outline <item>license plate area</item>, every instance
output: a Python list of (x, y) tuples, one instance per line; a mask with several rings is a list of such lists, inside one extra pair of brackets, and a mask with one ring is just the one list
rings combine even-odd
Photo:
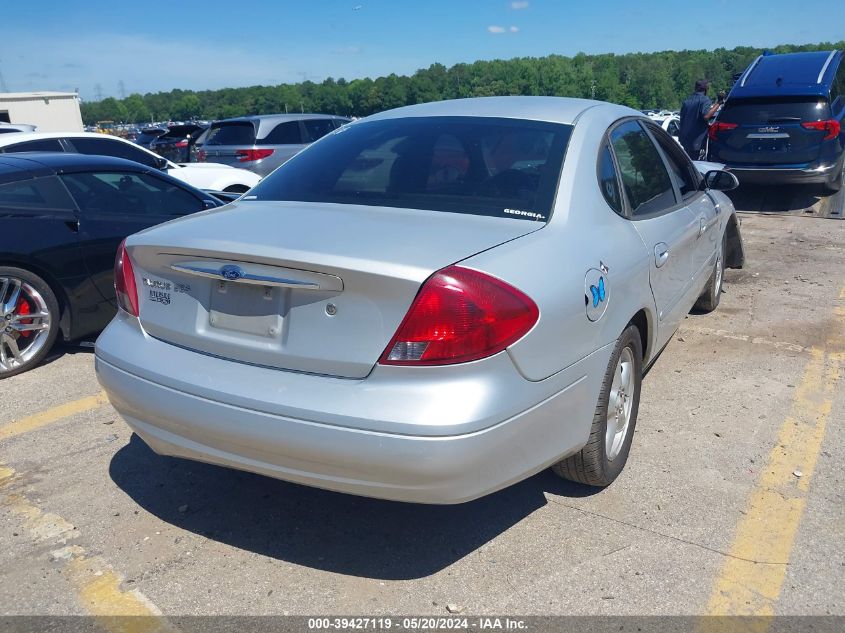
[(785, 133), (769, 134), (764, 134), (748, 134), (747, 137), (753, 147), (755, 152), (786, 152), (790, 150), (790, 139), (789, 135)]
[(284, 292), (282, 288), (221, 281), (217, 281), (212, 285), (209, 315), (209, 324), (212, 328), (269, 338), (277, 338), (282, 330)]

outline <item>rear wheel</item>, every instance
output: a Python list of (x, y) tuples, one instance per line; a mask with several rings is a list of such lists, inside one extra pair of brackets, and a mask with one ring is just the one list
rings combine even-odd
[(642, 377), (642, 345), (639, 329), (632, 325), (627, 327), (617, 342), (606, 370), (593, 420), (588, 443), (580, 452), (552, 466), (554, 472), (566, 479), (589, 485), (603, 487), (613, 482), (623, 469), (628, 457), (637, 417)]
[(0, 379), (26, 371), (41, 362), (53, 345), (59, 329), (59, 307), (55, 296), (49, 286), (40, 277), (26, 270), (10, 267), (0, 267)]

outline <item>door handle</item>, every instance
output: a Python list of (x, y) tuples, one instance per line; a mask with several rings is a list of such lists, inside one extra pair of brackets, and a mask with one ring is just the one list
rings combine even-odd
[(709, 227), (706, 218), (702, 217), (700, 219), (699, 233), (697, 234), (700, 236), (704, 234), (707, 230)]
[(659, 243), (654, 247), (655, 263), (656, 267), (660, 268), (666, 263), (670, 255), (670, 251), (668, 245), (664, 243)]
[(79, 223), (77, 220), (69, 221), (65, 221), (66, 226), (73, 232), (76, 233), (80, 232), (79, 231)]

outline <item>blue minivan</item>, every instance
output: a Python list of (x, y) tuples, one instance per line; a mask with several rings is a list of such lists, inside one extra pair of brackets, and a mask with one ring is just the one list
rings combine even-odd
[(830, 191), (840, 191), (845, 180), (845, 63), (842, 51), (826, 51), (768, 55), (761, 55), (744, 71), (731, 90), (722, 109), (709, 129), (709, 160), (725, 164), (742, 182), (775, 184), (784, 183), (821, 183)]

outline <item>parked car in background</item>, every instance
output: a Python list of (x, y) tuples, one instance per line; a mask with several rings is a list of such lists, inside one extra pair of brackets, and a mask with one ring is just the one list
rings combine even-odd
[(152, 140), (149, 149), (175, 163), (190, 163), (192, 154), (197, 139), (208, 129), (207, 125), (188, 123), (174, 125), (168, 128), (167, 132)]
[(335, 116), (314, 114), (273, 114), (236, 118), (213, 122), (201, 143), (197, 143), (197, 159), (201, 162), (218, 162), (251, 170), (264, 177), (309, 144), (347, 123), (350, 119)]
[(148, 167), (157, 168), (182, 181), (197, 188), (228, 192), (243, 193), (259, 182), (260, 177), (250, 171), (219, 164), (176, 164), (130, 141), (114, 136), (95, 133), (33, 133), (0, 135), (0, 153), (8, 153), (38, 151), (75, 152), (83, 154), (111, 156), (132, 160)]
[(649, 118), (663, 129), (677, 141), (679, 141), (680, 121), (680, 116), (676, 114), (662, 115), (664, 114), (657, 114), (649, 115)]
[(153, 141), (160, 136), (166, 134), (167, 130), (166, 128), (158, 127), (153, 127), (151, 128), (144, 128), (134, 135), (136, 136), (131, 140), (140, 146), (146, 149), (150, 149), (150, 146)]
[(28, 124), (15, 124), (0, 122), (0, 134), (8, 133), (29, 132), (34, 132), (37, 128), (37, 126)]
[(726, 165), (742, 182), (775, 184), (782, 183), (821, 183), (830, 191), (839, 191), (845, 181), (845, 66), (842, 51), (823, 51), (759, 56), (746, 70), (732, 88), (721, 111), (709, 129), (709, 159)]
[[(305, 149), (237, 201), (216, 212), (178, 220), (127, 238), (116, 265), (120, 312), (97, 340), (95, 366), (100, 382), (120, 415), (155, 452), (215, 463), (342, 492), (414, 502), (459, 503), (500, 489), (552, 465), (559, 475), (590, 485), (607, 486), (620, 474), (630, 451), (644, 368), (655, 361), (693, 305), (712, 311), (719, 303), (724, 267), (742, 267), (744, 255), (733, 204), (721, 191), (737, 186), (736, 177), (720, 169), (702, 176), (667, 133), (634, 109), (596, 101), (541, 97), (497, 97), (422, 104), (385, 112), (357, 122)], [(154, 289), (173, 289), (164, 303)]]
[(114, 316), (116, 305), (113, 281), (113, 265), (119, 243), (128, 235), (167, 220), (223, 205), (213, 197), (159, 171), (134, 162), (110, 157), (52, 153), (0, 155), (0, 380), (38, 365), (59, 335), (70, 341), (98, 332)]

